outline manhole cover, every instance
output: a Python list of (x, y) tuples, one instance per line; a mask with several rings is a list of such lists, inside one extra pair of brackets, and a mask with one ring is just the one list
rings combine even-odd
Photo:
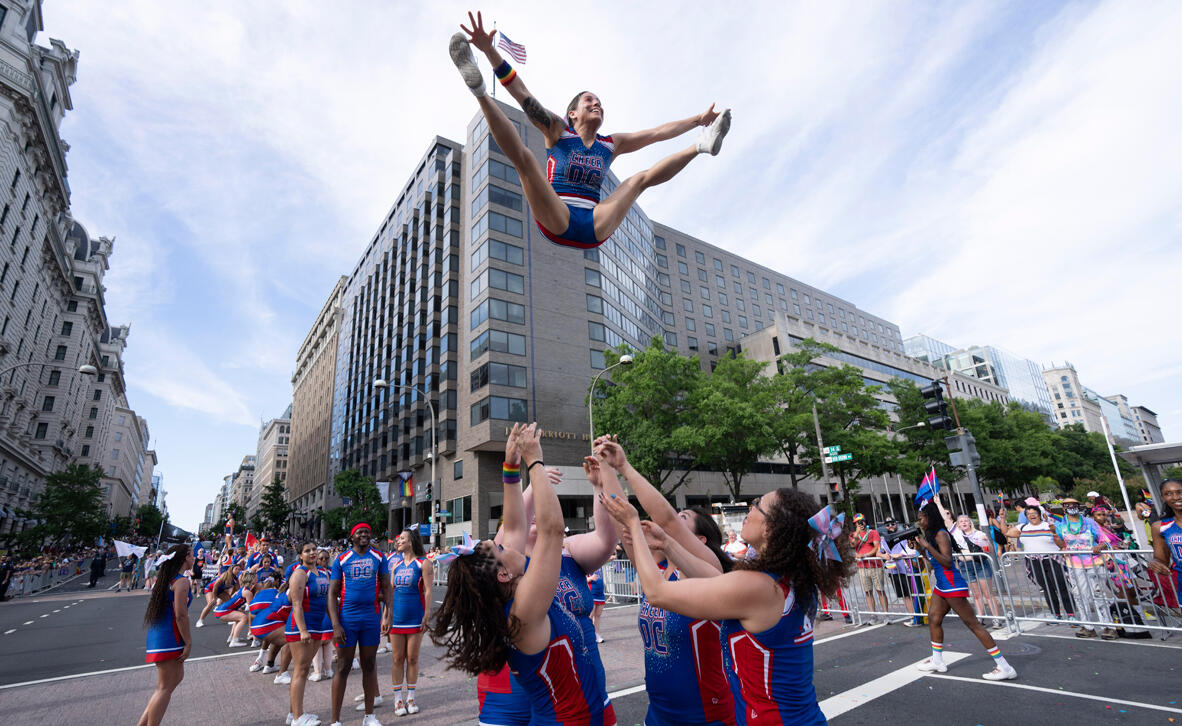
[(1012, 642), (1007, 644), (1004, 654), (1008, 657), (1018, 655), (1024, 656), (1033, 655), (1037, 655), (1041, 653), (1042, 649), (1032, 644), (1021, 642), (1016, 643)]

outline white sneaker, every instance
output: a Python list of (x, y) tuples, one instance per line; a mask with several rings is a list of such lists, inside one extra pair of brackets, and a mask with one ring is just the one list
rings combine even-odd
[(246, 647), (249, 645), (249, 641), (245, 639), (232, 639), (229, 643), (229, 648)]
[(930, 658), (918, 663), (916, 668), (924, 672), (934, 672), (945, 673), (948, 669), (946, 664), (942, 662), (934, 664)]
[(483, 76), (477, 65), (472, 53), (470, 45), (465, 35), (461, 32), (456, 32), (449, 40), (449, 53), (453, 62), (459, 70), (464, 82), (475, 96), (480, 97), (485, 95), (485, 86)]
[(395, 702), (394, 711), (395, 716), (404, 716), (408, 714), (407, 710), (406, 705), (400, 696)]
[(600, 635), (597, 631), (596, 636), (596, 641), (597, 643), (601, 643), (605, 642), (605, 640), (602, 635)]
[[(355, 709), (357, 711), (365, 711), (364, 697), (364, 693), (354, 700), (359, 701), (359, 702)], [(374, 708), (381, 706), (384, 702), (381, 695), (375, 696), (373, 704)]]
[(712, 155), (717, 155), (721, 148), (723, 140), (728, 132), (731, 124), (731, 109), (724, 110), (702, 134), (697, 143), (697, 152), (702, 153), (708, 153)]
[(309, 676), (307, 680), (313, 682), (318, 682), (324, 679), (321, 673), (314, 673)]
[(267, 674), (271, 673), (275, 673), (279, 671), (279, 665), (272, 665), (268, 666), (264, 666), (261, 673)]
[(996, 668), (989, 673), (983, 674), (983, 678), (987, 680), (994, 681), (1008, 680), (1015, 679), (1017, 676), (1016, 670), (1011, 666), (1007, 666), (1006, 668)]
[(322, 722), (315, 714), (307, 713), (294, 720), (291, 726), (321, 726)]
[(387, 644), (382, 644), (376, 652), (378, 654), (384, 654), (392, 651)]
[(324, 674), (326, 679), (330, 679), (334, 677), (335, 672), (331, 669), (325, 669)]
[(417, 705), (414, 698), (408, 698), (406, 702), (407, 714), (414, 714), (419, 713), (420, 709)]
[(203, 620), (200, 619), (196, 621), (195, 626), (197, 628), (201, 628), (205, 625)]
[(364, 693), (361, 693), (356, 696), (353, 700), (355, 701), (353, 702), (362, 702), (364, 699)]
[(294, 718), (293, 714), (290, 712), (286, 715), (285, 726), (291, 726), (292, 722), (293, 722)]
[(361, 666), (358, 659), (354, 657), (352, 665), (352, 669), (356, 670), (360, 670)]
[(262, 663), (256, 662), (251, 664), (248, 670), (249, 672), (253, 673), (257, 672), (262, 671), (264, 667)]
[(252, 637), (250, 641), (250, 647), (255, 648), (259, 648), (261, 644), (257, 638)]
[(367, 714), (363, 720), (362, 726), (382, 726), (374, 714)]
[(275, 684), (286, 685), (291, 683), (291, 674), (287, 672), (283, 672), (275, 677), (274, 682)]

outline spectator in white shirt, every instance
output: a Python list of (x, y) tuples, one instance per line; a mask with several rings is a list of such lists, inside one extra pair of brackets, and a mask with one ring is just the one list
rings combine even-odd
[(746, 557), (748, 550), (748, 546), (738, 538), (733, 530), (727, 530), (727, 542), (722, 548), (732, 559), (737, 561), (742, 560)]

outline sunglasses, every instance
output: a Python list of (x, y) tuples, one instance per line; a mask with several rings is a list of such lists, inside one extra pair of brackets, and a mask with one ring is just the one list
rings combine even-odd
[(766, 518), (768, 513), (760, 507), (761, 496), (757, 496), (749, 502), (749, 506), (757, 511)]

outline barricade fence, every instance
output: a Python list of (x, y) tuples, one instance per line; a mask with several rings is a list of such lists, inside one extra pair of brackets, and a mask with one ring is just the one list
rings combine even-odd
[(6, 596), (10, 598), (25, 597), (38, 593), (55, 586), (73, 577), (89, 571), (90, 558), (35, 572), (26, 572), (15, 574), (11, 577)]

